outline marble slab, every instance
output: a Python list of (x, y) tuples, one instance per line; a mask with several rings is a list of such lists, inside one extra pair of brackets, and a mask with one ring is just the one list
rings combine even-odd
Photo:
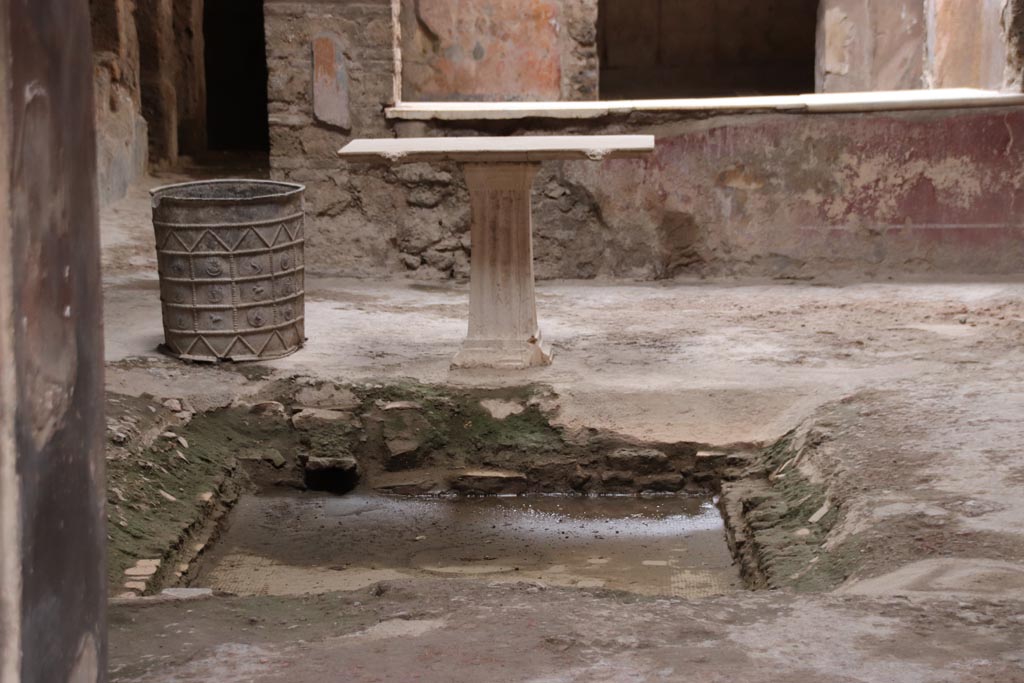
[(654, 151), (655, 139), (653, 135), (568, 136), (457, 137), (364, 139), (354, 140), (337, 152), (340, 157), (350, 162), (402, 163), (448, 161), (474, 163), (507, 162), (517, 163), (553, 160), (601, 160), (611, 158), (640, 158)]

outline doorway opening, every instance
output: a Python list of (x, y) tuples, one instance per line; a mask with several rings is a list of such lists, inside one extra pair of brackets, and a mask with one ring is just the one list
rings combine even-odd
[(205, 67), (207, 90), (207, 147), (212, 152), (242, 153), (249, 155), (266, 157), (269, 152), (267, 69), (263, 9), (261, 0), (207, 0), (204, 11)]
[(818, 0), (599, 0), (598, 41), (600, 64), (600, 91), (602, 99), (655, 99), (799, 94), (815, 92), (814, 78)]

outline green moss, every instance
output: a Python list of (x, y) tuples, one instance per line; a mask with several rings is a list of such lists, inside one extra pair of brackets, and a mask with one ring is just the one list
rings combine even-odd
[[(806, 478), (795, 465), (789, 465), (782, 475), (772, 480), (767, 494), (745, 501), (745, 516), (756, 537), (761, 563), (773, 586), (790, 588), (800, 591), (820, 591), (833, 589), (848, 577), (859, 554), (855, 540), (846, 544), (841, 548), (826, 551), (821, 547), (833, 526), (840, 520), (841, 510), (835, 505), (815, 524), (808, 523), (827, 501), (827, 488)], [(766, 473), (773, 473), (797, 455), (796, 432), (791, 432), (763, 451), (760, 464)], [(815, 448), (821, 441), (813, 433), (805, 438), (799, 448)], [(805, 530), (804, 535), (797, 535), (798, 531)]]
[[(185, 427), (169, 429), (187, 441), (187, 449), (175, 439), (158, 437), (152, 446), (137, 452), (119, 449), (107, 460), (108, 484), (108, 574), (113, 590), (119, 590), (124, 581), (124, 570), (143, 558), (161, 558), (182, 539), (188, 529), (203, 520), (209, 503), (201, 500), (199, 496), (210, 491), (232, 471), (237, 453), (246, 448), (276, 448), (286, 455), (294, 451), (296, 440), (282, 418), (254, 417), (239, 408), (199, 416)], [(118, 398), (120, 407), (127, 405), (131, 414), (147, 413), (149, 405), (142, 399)]]
[[(564, 447), (564, 440), (560, 431), (551, 425), (549, 417), (536, 405), (531, 403), (537, 389), (531, 386), (492, 390), (467, 390), (456, 393), (441, 387), (409, 383), (403, 383), (384, 387), (365, 389), (353, 388), (364, 401), (364, 410), (369, 410), (373, 404), (406, 401), (414, 402), (421, 407), (417, 414), (422, 415), (429, 427), (425, 434), (421, 434), (422, 442), (421, 451), (440, 451), (451, 457), (489, 451), (510, 450), (521, 452), (541, 453), (561, 451)], [(524, 411), (498, 421), (479, 402), (488, 398), (514, 401), (526, 406)], [(386, 424), (398, 429), (402, 428), (400, 415), (385, 415)]]

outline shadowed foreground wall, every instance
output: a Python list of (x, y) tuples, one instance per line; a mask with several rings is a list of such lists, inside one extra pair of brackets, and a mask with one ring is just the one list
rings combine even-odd
[(89, 683), (106, 680), (105, 586), (103, 460), (103, 378), (92, 66), (88, 6), (85, 0), (0, 0), (0, 105), (0, 408), (0, 683)]

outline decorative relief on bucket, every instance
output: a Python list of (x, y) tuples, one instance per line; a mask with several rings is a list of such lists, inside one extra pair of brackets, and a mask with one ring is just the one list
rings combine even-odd
[(207, 276), (215, 278), (219, 278), (225, 274), (225, 269), (223, 263), (218, 259), (209, 259), (206, 263), (204, 270)]
[(247, 319), (250, 325), (255, 328), (263, 327), (267, 321), (266, 313), (262, 310), (258, 309), (250, 309), (247, 315)]

